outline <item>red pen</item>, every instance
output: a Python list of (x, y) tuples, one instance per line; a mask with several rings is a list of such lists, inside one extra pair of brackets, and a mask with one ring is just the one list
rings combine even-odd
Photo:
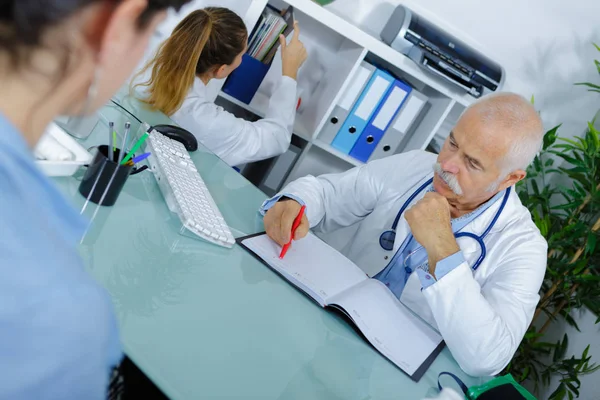
[(283, 259), (289, 248), (293, 239), (295, 232), (297, 228), (300, 224), (306, 207), (304, 204), (301, 208), (299, 213), (295, 219), (292, 226), (291, 237), (288, 243), (285, 244), (282, 248), (279, 258)]

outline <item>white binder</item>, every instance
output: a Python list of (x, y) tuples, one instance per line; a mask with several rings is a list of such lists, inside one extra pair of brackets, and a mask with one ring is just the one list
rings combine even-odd
[(335, 107), (321, 131), (318, 138), (329, 145), (332, 142), (347, 118), (349, 112), (358, 98), (360, 96), (376, 68), (367, 62), (363, 61), (355, 73), (339, 102)]
[(406, 142), (405, 138), (410, 130), (417, 125), (417, 122), (421, 120), (425, 113), (425, 108), (429, 106), (428, 101), (428, 97), (413, 89), (410, 95), (398, 113), (395, 119), (390, 126), (369, 158), (369, 161), (382, 158), (396, 153), (401, 150), (402, 144)]

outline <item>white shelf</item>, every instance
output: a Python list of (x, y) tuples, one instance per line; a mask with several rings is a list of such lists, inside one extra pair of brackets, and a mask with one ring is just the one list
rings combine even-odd
[[(384, 43), (378, 37), (364, 31), (311, 0), (252, 0), (243, 19), (251, 32), (267, 4), (282, 10), (289, 6), (294, 7), (295, 17), (300, 23), (301, 39), (310, 55), (298, 75), (298, 88), (304, 102), (296, 114), (293, 134), (307, 141), (284, 184), (307, 175), (342, 172), (365, 163), (332, 147), (330, 143), (319, 138), (319, 134), (346, 90), (352, 84), (354, 76), (363, 60), (388, 70), (398, 78), (404, 80), (428, 98), (428, 105), (410, 129), (406, 132), (405, 141), (401, 143), (398, 152), (419, 149), (425, 150), (434, 139), (446, 136), (465, 107), (474, 102), (475, 98), (441, 78), (424, 71), (410, 59)], [(217, 94), (221, 98), (261, 118), (265, 117), (271, 94), (281, 78), (281, 61), (278, 53), (250, 104), (246, 104), (221, 91)]]
[(314, 142), (306, 147), (291, 172), (286, 181), (288, 183), (299, 178), (309, 175), (317, 176), (327, 173), (340, 173), (354, 167), (351, 163), (338, 157), (333, 157), (329, 151), (322, 148)]
[[(218, 96), (256, 115), (261, 118), (265, 117), (269, 99), (267, 96), (261, 93), (257, 92), (250, 104), (244, 103), (232, 96), (221, 91)], [(296, 118), (293, 133), (306, 141), (310, 141), (311, 136), (300, 120)]]
[(226, 93), (221, 91), (218, 96), (221, 97), (237, 106), (242, 108), (262, 118), (266, 117), (265, 116), (265, 113), (261, 110), (257, 109), (251, 102), (251, 104), (247, 104)]
[(316, 146), (329, 153), (346, 162), (355, 166), (359, 166), (364, 164), (363, 162), (354, 158), (349, 155), (342, 152), (338, 150), (329, 144), (324, 142), (319, 139), (317, 139), (312, 143)]

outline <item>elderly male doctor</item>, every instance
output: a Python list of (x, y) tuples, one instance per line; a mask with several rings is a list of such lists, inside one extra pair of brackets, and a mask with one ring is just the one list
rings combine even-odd
[[(371, 162), (343, 173), (301, 178), (285, 187), (281, 194), (265, 202), (262, 208), (267, 235), (280, 244), (286, 243), (290, 236), (292, 223), (303, 203), (307, 213), (293, 239), (300, 240), (311, 229), (327, 232), (359, 223), (355, 236), (342, 252), (367, 273), (384, 283), (406, 305), (439, 330), (454, 357), (466, 373), (476, 376), (497, 374), (510, 362), (530, 323), (537, 303), (546, 265), (547, 244), (514, 190), (514, 185), (526, 176), (525, 170), (542, 146), (543, 126), (535, 109), (522, 97), (509, 93), (498, 93), (481, 98), (463, 113), (438, 155), (420, 151), (412, 151)], [(397, 224), (393, 222), (401, 211)]]

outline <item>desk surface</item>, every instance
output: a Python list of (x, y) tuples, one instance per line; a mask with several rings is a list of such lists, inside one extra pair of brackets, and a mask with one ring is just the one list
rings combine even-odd
[[(446, 348), (419, 383), (415, 383), (369, 345), (338, 315), (324, 310), (236, 245), (233, 249), (227, 249), (178, 234), (179, 220), (171, 215), (152, 176), (146, 172), (130, 177), (114, 208), (101, 207), (79, 248), (90, 272), (111, 294), (119, 321), (122, 341), (125, 353), (172, 399), (238, 398), (253, 399), (420, 399), (435, 392), (437, 376), (440, 371), (452, 371), (462, 377), (468, 385), (480, 382), (463, 374)], [(261, 218), (256, 211), (266, 196), (235, 171), (202, 147), (191, 156), (236, 237), (263, 230)], [(84, 200), (77, 190), (78, 177), (56, 178), (57, 184), (81, 210)], [(105, 123), (101, 119), (91, 136), (82, 143), (87, 146), (98, 144), (108, 135)], [(106, 106), (100, 114), (122, 126), (125, 115), (113, 106)], [(152, 124), (169, 122), (166, 117), (135, 110), (135, 115)], [(91, 203), (84, 215), (92, 216), (97, 206)]]

